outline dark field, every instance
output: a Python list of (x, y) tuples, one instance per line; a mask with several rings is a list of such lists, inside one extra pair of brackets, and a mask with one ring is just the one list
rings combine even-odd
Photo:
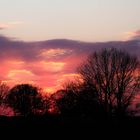
[[(136, 138), (135, 137), (139, 136), (140, 126), (140, 118), (138, 117), (118, 119), (98, 119), (94, 120), (90, 118), (86, 119), (82, 119), (75, 117), (63, 117), (63, 118), (59, 116), (49, 116), (47, 117), (31, 117), (26, 118), (20, 117), (1, 117), (0, 120), (0, 129), (2, 133), (0, 134), (6, 133), (5, 137), (6, 136), (14, 136), (18, 137), (18, 135), (21, 137), (26, 137), (30, 135), (32, 137), (36, 137), (40, 138), (47, 139), (50, 137), (53, 138), (57, 137), (58, 138), (62, 137), (66, 139), (77, 137), (79, 138), (83, 138), (83, 137), (87, 139), (94, 138), (103, 138), (101, 137), (108, 138), (112, 138), (110, 139), (118, 138), (118, 139), (132, 136), (134, 140)], [(6, 135), (9, 134), (11, 135)]]

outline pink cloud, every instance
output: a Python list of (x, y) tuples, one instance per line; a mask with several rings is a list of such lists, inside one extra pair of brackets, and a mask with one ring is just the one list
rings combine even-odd
[(125, 39), (128, 40), (140, 40), (140, 30), (136, 30), (138, 31), (126, 32), (125, 35)]

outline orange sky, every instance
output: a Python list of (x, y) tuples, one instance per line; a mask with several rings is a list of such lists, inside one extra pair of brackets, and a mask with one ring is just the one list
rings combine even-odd
[[(66, 79), (68, 80), (73, 79), (73, 77), (77, 76), (75, 72), (67, 73), (65, 71), (70, 63), (76, 63), (77, 60), (71, 58), (71, 60), (70, 60), (67, 58), (66, 60), (58, 61), (47, 61), (47, 62), (43, 60), (35, 62), (28, 62), (17, 60), (8, 59), (4, 61), (1, 65), (0, 73), (5, 76), (5, 80), (2, 81), (6, 82), (9, 85), (13, 86), (14, 84), (25, 83), (30, 83), (34, 85), (37, 85), (44, 88), (46, 92), (53, 92), (55, 89), (59, 89)], [(57, 51), (57, 54), (62, 53)], [(54, 51), (53, 56), (55, 53)], [(73, 69), (75, 69), (74, 67)], [(68, 62), (69, 61), (71, 62)]]

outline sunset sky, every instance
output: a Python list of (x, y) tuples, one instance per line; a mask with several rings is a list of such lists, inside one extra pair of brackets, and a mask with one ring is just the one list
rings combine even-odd
[[(80, 41), (91, 42), (118, 41), (122, 41), (140, 39), (140, 0), (0, 0), (0, 54), (1, 58), (0, 79), (6, 82), (10, 85), (13, 85), (19, 83), (31, 83), (43, 87), (46, 91), (51, 92), (55, 89), (58, 89), (63, 82), (77, 75), (76, 72), (76, 68), (91, 51), (91, 48), (98, 47), (96, 44), (80, 42)], [(45, 42), (45, 40), (51, 40), (54, 39), (64, 39), (62, 40), (54, 40)], [(70, 40), (63, 40), (65, 39), (72, 39)], [(79, 41), (72, 41), (77, 40)]]

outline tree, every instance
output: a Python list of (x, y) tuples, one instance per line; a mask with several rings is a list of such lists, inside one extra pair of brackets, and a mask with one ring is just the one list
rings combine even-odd
[(7, 115), (12, 115), (12, 110), (11, 109), (7, 107), (6, 100), (7, 97), (9, 92), (9, 88), (6, 83), (2, 82), (0, 82), (0, 115), (4, 115), (9, 116)]
[(8, 94), (9, 88), (5, 83), (1, 82), (0, 83), (0, 105), (3, 105), (5, 102), (6, 97)]
[(13, 108), (17, 116), (17, 114), (24, 116), (27, 116), (39, 113), (41, 110), (43, 105), (42, 96), (39, 88), (33, 86), (29, 84), (20, 84), (22, 85), (17, 85), (10, 90), (8, 95), (7, 98), (7, 102), (9, 105), (9, 106)]
[(75, 114), (76, 116), (77, 112), (75, 112), (80, 110), (76, 110), (77, 106), (78, 98), (78, 85), (75, 85), (77, 84), (73, 82), (69, 82), (65, 84), (63, 88), (64, 89), (56, 93), (58, 94), (55, 95), (57, 98), (57, 95), (60, 95), (59, 96), (58, 100), (56, 97), (56, 106), (57, 106), (59, 110), (62, 115), (71, 115)]
[(42, 97), (42, 107), (41, 107), (42, 109), (42, 113), (41, 114), (46, 116), (47, 115), (50, 113), (51, 104), (51, 100), (49, 96), (47, 95), (46, 95)]
[(61, 96), (59, 95), (60, 98), (56, 99), (56, 104), (59, 109), (60, 113), (64, 116), (66, 115), (70, 116), (87, 117), (97, 117), (95, 116), (99, 115), (99, 111), (101, 114), (101, 109), (96, 99), (96, 95), (91, 92), (88, 92), (88, 89), (84, 87), (86, 86), (82, 84), (84, 83), (78, 82), (69, 82), (65, 84), (63, 90), (61, 90)]
[(115, 115), (119, 116), (126, 115), (128, 111), (128, 107), (130, 106), (133, 99), (136, 93), (138, 93), (139, 87), (139, 82), (138, 77), (140, 76), (139, 69), (139, 63), (138, 59), (134, 56), (131, 55), (124, 51), (115, 49), (116, 48), (111, 48), (113, 49), (104, 49), (99, 52), (96, 52), (90, 55), (86, 61), (86, 62), (81, 65), (78, 69), (78, 73), (79, 73), (82, 79), (84, 84), (92, 89), (93, 94), (97, 94), (97, 99), (101, 105), (108, 114), (110, 116)]

